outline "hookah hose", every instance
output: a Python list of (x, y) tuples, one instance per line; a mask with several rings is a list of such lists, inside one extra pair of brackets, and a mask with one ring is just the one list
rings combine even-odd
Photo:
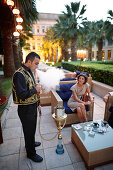
[(38, 123), (39, 127), (38, 125), (39, 129), (39, 133), (42, 139), (47, 141), (51, 141), (51, 140), (55, 139), (59, 132), (56, 133), (56, 135), (49, 139), (44, 138), (42, 134), (41, 133), (40, 127), (41, 119), (41, 111), (40, 98), (38, 104), (38, 105), (39, 119), (39, 125)]
[[(39, 124), (38, 125), (39, 129), (39, 133), (42, 139), (47, 141), (51, 141), (51, 140), (55, 139), (59, 132), (59, 130), (56, 134), (56, 135), (51, 138), (48, 139), (44, 138), (42, 134), (41, 133), (40, 127), (41, 119), (41, 111), (40, 98), (39, 99), (38, 105), (39, 119)], [(66, 123), (66, 118), (63, 125), (61, 128), (62, 129), (63, 129)]]

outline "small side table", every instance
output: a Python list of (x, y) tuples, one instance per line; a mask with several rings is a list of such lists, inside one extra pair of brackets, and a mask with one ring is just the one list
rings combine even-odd
[[(62, 142), (62, 138), (61, 131), (65, 125), (66, 123), (67, 114), (65, 112), (63, 116), (57, 117), (56, 116), (54, 112), (52, 115), (52, 117), (57, 121), (58, 125), (57, 128), (59, 132), (58, 135), (58, 143), (56, 151), (57, 154), (63, 154), (64, 152), (64, 150)], [(63, 120), (64, 122), (63, 126), (61, 126), (61, 123)]]

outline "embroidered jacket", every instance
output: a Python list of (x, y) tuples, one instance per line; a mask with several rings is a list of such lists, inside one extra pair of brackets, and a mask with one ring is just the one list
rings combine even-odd
[(12, 88), (13, 94), (13, 100), (15, 104), (22, 105), (27, 105), (36, 103), (38, 101), (37, 92), (35, 86), (36, 85), (34, 77), (32, 73), (29, 68), (24, 65), (23, 65), (14, 73), (12, 85), (14, 87)]

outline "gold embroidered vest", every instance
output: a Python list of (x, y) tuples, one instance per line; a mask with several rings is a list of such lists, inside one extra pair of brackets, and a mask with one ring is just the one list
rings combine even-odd
[[(37, 93), (32, 95), (32, 96), (28, 98), (23, 100), (23, 99), (18, 98), (15, 88), (14, 82), (13, 84), (12, 82), (13, 89), (12, 87), (13, 93), (13, 101), (15, 104), (22, 105), (27, 105), (36, 103), (39, 99), (38, 100), (38, 96)], [(35, 87), (35, 83), (30, 73), (22, 67), (20, 68), (15, 72), (19, 72), (24, 76), (26, 83), (27, 84), (29, 89), (33, 89)]]

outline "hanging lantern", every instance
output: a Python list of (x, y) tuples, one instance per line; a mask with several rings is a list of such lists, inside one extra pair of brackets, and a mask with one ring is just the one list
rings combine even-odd
[(14, 8), (12, 11), (14, 15), (18, 15), (20, 12), (18, 9)]
[(18, 23), (22, 23), (23, 21), (24, 20), (20, 17), (17, 17), (16, 20)]
[(16, 28), (18, 30), (22, 30), (23, 27), (21, 25), (17, 25)]
[(7, 5), (13, 7), (14, 6), (14, 2), (11, 0), (7, 0)]
[(15, 37), (19, 37), (20, 35), (21, 34), (17, 31), (16, 30), (13, 34)]

